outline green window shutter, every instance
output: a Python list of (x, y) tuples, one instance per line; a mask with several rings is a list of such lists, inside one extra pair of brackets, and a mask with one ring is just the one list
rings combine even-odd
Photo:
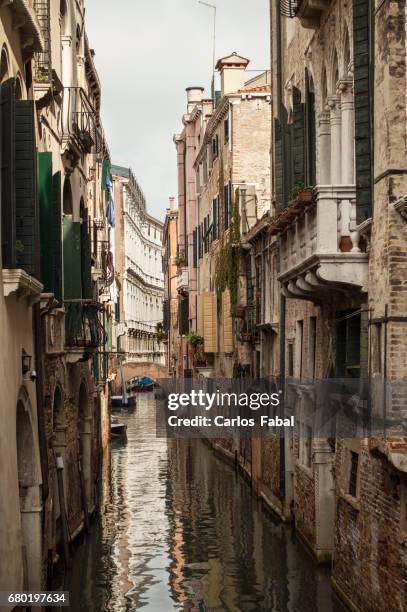
[(197, 228), (195, 228), (193, 232), (193, 267), (197, 269), (198, 263), (198, 245)]
[(180, 335), (187, 335), (189, 332), (189, 301), (188, 296), (181, 298), (179, 305), (179, 331)]
[(104, 160), (103, 159), (102, 166), (101, 186), (103, 192), (106, 188), (106, 181), (108, 174), (110, 171), (110, 164), (109, 160)]
[(21, 246), (21, 250), (17, 249), (17, 265), (36, 278), (40, 278), (39, 228), (38, 202), (37, 195), (37, 161), (34, 118), (34, 102), (29, 100), (15, 102), (15, 145), (16, 149), (15, 168), (16, 210), (16, 239)]
[(372, 152), (373, 88), (370, 53), (371, 47), (370, 24), (372, 7), (371, 0), (353, 0), (353, 28), (354, 50), (354, 84), (355, 106), (355, 150), (356, 172), (356, 192), (357, 222), (361, 223), (372, 215), (372, 174), (373, 156)]
[(41, 266), (41, 276), (45, 292), (52, 293), (59, 302), (62, 300), (62, 230), (61, 175), (61, 171), (52, 175), (52, 153), (38, 153), (38, 186), (40, 217)]
[(228, 229), (229, 225), (230, 213), (229, 209), (230, 205), (229, 196), (229, 186), (225, 184), (224, 189), (224, 230)]
[(64, 263), (63, 267), (64, 273), (64, 299), (69, 300), (82, 299), (81, 272), (81, 223), (72, 221), (71, 217), (66, 216), (64, 219), (63, 230), (63, 251)]
[(82, 220), (81, 229), (81, 274), (82, 294), (82, 298), (90, 300), (92, 299), (92, 291), (91, 268), (91, 241), (87, 216)]
[(279, 212), (284, 208), (284, 193), (283, 154), (283, 150), (282, 127), (279, 119), (274, 119), (274, 135), (275, 157), (275, 166), (274, 168), (275, 184), (276, 211)]
[(61, 303), (63, 294), (62, 285), (62, 200), (61, 196), (62, 190), (61, 172), (59, 171), (53, 175), (52, 180), (52, 242), (51, 246), (52, 260), (52, 264), (53, 292), (56, 299)]
[(305, 183), (305, 118), (304, 105), (301, 101), (301, 91), (295, 87), (293, 89), (293, 122), (292, 126), (293, 142), (293, 172), (294, 184)]
[(6, 81), (0, 86), (1, 140), (1, 229), (2, 255), (2, 264), (4, 268), (16, 268), (15, 219), (15, 118), (15, 78)]

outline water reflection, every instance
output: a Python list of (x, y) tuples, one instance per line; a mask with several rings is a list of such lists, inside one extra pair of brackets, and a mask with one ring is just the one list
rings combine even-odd
[(154, 401), (151, 395), (141, 396), (136, 413), (122, 417), (128, 426), (128, 444), (113, 446), (106, 469), (112, 476), (105, 479), (102, 517), (88, 540), (78, 548), (70, 575), (66, 577), (66, 588), (71, 591), (72, 610), (119, 611), (147, 610), (152, 611), (221, 611), (334, 612), (343, 609), (333, 602), (328, 573), (316, 569), (309, 555), (297, 542), (290, 527), (276, 523), (266, 515), (246, 484), (201, 441), (167, 440), (155, 438)]

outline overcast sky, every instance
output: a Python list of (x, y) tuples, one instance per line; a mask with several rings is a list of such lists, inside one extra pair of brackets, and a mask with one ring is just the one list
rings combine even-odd
[[(86, 24), (90, 45), (96, 52), (95, 62), (102, 82), (102, 115), (113, 163), (131, 167), (146, 196), (149, 211), (160, 218), (164, 217), (169, 195), (177, 197), (175, 149), (172, 138), (182, 127), (181, 118), (186, 108), (186, 86), (203, 85), (209, 98), (212, 63), (213, 10), (198, 4), (198, 0), (86, 0)], [(250, 59), (249, 69), (266, 70), (269, 66), (269, 33), (268, 0), (208, 0), (217, 7), (216, 59), (235, 51)]]

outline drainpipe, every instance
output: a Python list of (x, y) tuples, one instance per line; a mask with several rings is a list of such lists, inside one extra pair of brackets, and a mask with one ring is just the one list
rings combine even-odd
[(45, 432), (44, 407), (43, 373), (42, 354), (42, 323), (40, 311), (40, 304), (36, 302), (33, 307), (34, 346), (35, 356), (35, 364), (37, 376), (36, 383), (36, 394), (37, 412), (38, 430), (39, 444), (40, 460), (42, 476), (42, 499), (44, 503), (49, 495), (48, 461), (47, 444)]

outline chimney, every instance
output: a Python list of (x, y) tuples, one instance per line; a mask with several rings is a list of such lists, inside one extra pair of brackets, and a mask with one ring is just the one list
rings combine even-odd
[(186, 88), (187, 96), (187, 112), (191, 113), (196, 104), (200, 103), (202, 101), (204, 89), (203, 87), (195, 86)]
[(223, 96), (231, 93), (235, 93), (244, 86), (246, 69), (249, 63), (248, 59), (238, 55), (235, 51), (232, 54), (223, 58), (219, 59), (216, 65), (216, 69), (220, 72), (221, 78), (221, 95)]
[(169, 210), (172, 211), (175, 209), (175, 198), (173, 197), (169, 197)]

